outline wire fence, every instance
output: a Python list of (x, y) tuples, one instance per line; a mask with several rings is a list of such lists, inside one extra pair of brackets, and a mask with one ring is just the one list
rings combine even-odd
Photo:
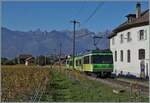
[(42, 81), (43, 79), (43, 82), (39, 83), (40, 84), (36, 87), (35, 87), (34, 91), (35, 90), (33, 93), (33, 97), (32, 95), (31, 100), (28, 101), (33, 102), (38, 102), (42, 99), (41, 98), (43, 95), (46, 89), (46, 85), (48, 81), (48, 78), (47, 77), (43, 77)]
[[(63, 64), (63, 62), (66, 60), (62, 60), (61, 62), (54, 63), (53, 65), (47, 66), (51, 69), (55, 69), (58, 72), (64, 74), (70, 79), (78, 83), (79, 83), (87, 79), (87, 76), (81, 72), (72, 68), (73, 69), (67, 69)], [(42, 97), (46, 92), (46, 85), (48, 81), (48, 79), (46, 76), (42, 78), (42, 82), (38, 82), (40, 83), (34, 85), (33, 92), (28, 101), (31, 102), (40, 102)], [(131, 82), (130, 86), (129, 99), (129, 101), (142, 101), (144, 97), (143, 96), (143, 88), (141, 88), (137, 85), (135, 84), (137, 83), (133, 84)], [(8, 99), (7, 95), (4, 95), (3, 99), (1, 100), (6, 102), (8, 101), (7, 97)], [(118, 100), (119, 101), (123, 101), (120, 97)], [(9, 90), (11, 90), (10, 87)], [(136, 91), (134, 90), (137, 89)]]

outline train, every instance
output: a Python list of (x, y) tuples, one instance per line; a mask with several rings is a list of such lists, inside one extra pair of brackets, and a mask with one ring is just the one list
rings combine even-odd
[[(85, 72), (87, 74), (96, 74), (98, 76), (111, 76), (111, 74), (113, 71), (113, 61), (112, 52), (109, 50), (94, 50), (87, 52), (80, 55), (75, 56), (74, 59), (74, 63), (73, 62), (73, 57), (71, 56), (66, 59), (66, 68), (69, 69), (73, 69), (83, 72)], [(74, 68), (73, 67), (73, 63), (74, 65)]]

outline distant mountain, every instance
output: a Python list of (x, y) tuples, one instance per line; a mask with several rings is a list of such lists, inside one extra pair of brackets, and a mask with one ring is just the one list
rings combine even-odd
[[(72, 42), (73, 32), (68, 30), (61, 31), (53, 30), (49, 32), (47, 31), (42, 31), (39, 29), (38, 29), (34, 31), (23, 32), (21, 31), (17, 31), (11, 30), (3, 27), (1, 28), (2, 36), (2, 57), (6, 57), (11, 58), (18, 56), (17, 55), (25, 53), (26, 54), (31, 54), (35, 56), (38, 55), (43, 55), (58, 54), (59, 52), (59, 44), (62, 43), (62, 50), (63, 54), (71, 54), (72, 52), (72, 47), (73, 43)], [(96, 35), (96, 33), (92, 32), (87, 29), (81, 29), (77, 31), (76, 32), (76, 53), (80, 53), (87, 50), (92, 49), (94, 49), (92, 35)], [(98, 46), (100, 47), (98, 48), (108, 48), (108, 44), (107, 35), (105, 35), (103, 39), (99, 40)]]

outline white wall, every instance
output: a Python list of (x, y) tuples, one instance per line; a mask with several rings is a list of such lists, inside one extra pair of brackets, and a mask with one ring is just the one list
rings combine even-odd
[[(113, 46), (112, 43), (112, 37), (110, 40), (110, 48), (113, 53), (113, 61), (114, 59), (114, 55), (116, 50), (117, 52), (117, 62), (114, 61), (114, 71), (117, 70), (117, 73), (121, 71), (122, 69), (123, 73), (127, 72), (125, 73), (129, 72), (135, 75), (139, 76), (140, 74), (140, 62), (138, 52), (139, 49), (145, 49), (145, 60), (146, 58), (145, 62), (148, 63), (148, 70), (149, 68), (149, 60), (146, 59), (149, 59), (149, 54), (150, 50), (149, 46), (150, 41), (149, 32), (149, 25), (145, 25), (147, 26), (135, 27), (130, 29), (117, 33), (117, 35), (113, 37), (115, 40), (115, 42)], [(139, 40), (138, 31), (143, 29), (146, 30), (147, 30), (146, 36), (147, 34), (146, 40), (141, 40), (141, 41)], [(127, 61), (127, 52), (128, 48), (130, 51), (131, 57), (131, 61), (129, 64)], [(128, 40), (124, 38), (127, 38), (127, 32), (130, 32), (131, 34), (131, 38), (133, 39), (129, 42), (126, 41)], [(120, 61), (120, 50), (123, 50), (123, 62)], [(120, 36), (122, 33), (124, 37), (122, 45), (120, 42)]]

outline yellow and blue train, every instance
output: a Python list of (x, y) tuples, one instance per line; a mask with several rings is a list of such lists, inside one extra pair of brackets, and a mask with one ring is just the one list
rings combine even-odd
[(67, 58), (66, 63), (66, 67), (69, 69), (73, 69), (73, 65), (74, 64), (74, 68), (77, 70), (85, 72), (89, 74), (94, 73), (100, 76), (110, 76), (113, 71), (113, 61), (112, 52), (109, 50), (92, 50), (92, 51), (85, 53), (81, 55), (75, 56), (74, 61), (74, 63), (73, 62), (73, 58), (71, 57)]

